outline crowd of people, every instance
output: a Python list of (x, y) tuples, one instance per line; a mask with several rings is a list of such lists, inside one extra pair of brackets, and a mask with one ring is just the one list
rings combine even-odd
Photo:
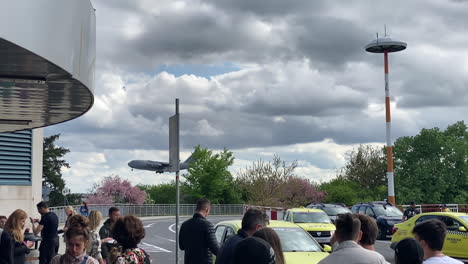
[[(81, 207), (79, 215), (71, 206), (64, 208), (67, 217), (64, 227), (59, 230), (59, 221), (57, 215), (49, 209), (47, 203), (41, 202), (36, 205), (41, 218), (37, 219), (30, 218), (33, 234), (41, 236), (39, 251), (39, 264), (102, 264), (107, 263), (128, 264), (151, 264), (150, 256), (142, 249), (137, 246), (145, 236), (145, 230), (142, 221), (137, 217), (131, 215), (123, 217), (116, 206), (108, 209), (108, 218), (99, 230), (103, 216), (100, 211), (95, 210), (89, 211), (86, 203)], [(195, 215), (181, 225), (179, 237), (179, 248), (185, 252), (184, 264), (213, 264), (213, 255), (216, 255), (216, 264), (285, 264), (281, 241), (274, 229), (267, 227), (270, 219), (263, 210), (252, 208), (248, 209), (243, 216), (240, 230), (220, 246), (216, 239), (214, 225), (207, 220), (211, 207), (210, 201), (206, 199), (197, 200)], [(336, 229), (331, 241), (333, 252), (318, 263), (321, 264), (347, 263), (352, 264), (388, 263), (382, 255), (375, 250), (375, 244), (378, 233), (378, 228), (375, 219), (366, 215), (348, 213), (339, 215), (335, 221)], [(437, 263), (458, 264), (462, 263), (443, 254), (442, 250), (447, 230), (446, 224), (438, 220), (432, 219), (416, 225), (412, 231), (415, 238), (405, 238), (395, 245), (395, 264), (433, 264)], [(0, 216), (0, 264), (25, 264), (25, 256), (29, 253), (35, 242), (27, 240), (28, 231), (24, 228), (29, 215), (24, 211), (18, 208), (8, 217)], [(64, 255), (58, 254), (59, 244), (59, 233), (64, 233), (63, 237), (66, 247)], [(404, 215), (407, 220), (418, 213), (412, 205)]]
[[(213, 255), (217, 256), (215, 264), (284, 264), (285, 261), (279, 236), (273, 229), (267, 227), (269, 220), (268, 216), (261, 210), (253, 208), (247, 210), (242, 218), (241, 227), (238, 232), (223, 243), (221, 247), (217, 243), (213, 224), (206, 219), (210, 212), (211, 205), (209, 200), (201, 199), (197, 202), (196, 211), (192, 218), (182, 224), (179, 236), (179, 248), (185, 251), (184, 264), (213, 264)], [(363, 214), (354, 214), (349, 213), (338, 215), (336, 221), (336, 230), (331, 242), (333, 252), (318, 263), (321, 264), (338, 264), (342, 263), (355, 264), (383, 264), (388, 263), (382, 255), (376, 251), (375, 245), (378, 234), (378, 227), (374, 218)], [(415, 238), (404, 239), (395, 245), (395, 264), (462, 264), (462, 262), (444, 255), (442, 249), (448, 229), (444, 223), (436, 219), (432, 219), (416, 225), (412, 231)], [(419, 213), (413, 204), (405, 213), (405, 218), (408, 219)]]
[[(33, 235), (41, 235), (39, 250), (39, 264), (118, 264), (151, 264), (150, 256), (142, 249), (137, 246), (145, 236), (145, 231), (142, 221), (137, 217), (131, 215), (122, 217), (117, 207), (110, 207), (109, 212), (109, 217), (98, 231), (103, 216), (100, 211), (95, 210), (89, 211), (85, 203), (80, 209), (80, 214), (77, 214), (73, 207), (69, 206), (65, 208), (66, 219), (64, 227), (59, 230), (59, 220), (56, 214), (50, 210), (46, 202), (37, 203), (37, 209), (42, 218), (38, 219), (29, 218), (31, 222)], [(25, 227), (28, 216), (25, 211), (17, 209), (9, 217), (0, 217), (0, 264), (25, 264), (25, 257), (34, 245), (34, 241), (28, 241), (26, 235), (30, 235)], [(59, 248), (59, 236), (62, 232), (66, 248), (64, 254), (58, 254)]]

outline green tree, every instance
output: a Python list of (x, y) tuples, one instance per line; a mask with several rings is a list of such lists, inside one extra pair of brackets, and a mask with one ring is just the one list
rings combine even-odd
[(44, 137), (43, 146), (43, 179), (42, 184), (51, 188), (51, 192), (49, 196), (49, 202), (51, 206), (59, 205), (63, 205), (64, 201), (64, 197), (62, 192), (65, 187), (65, 181), (63, 180), (61, 171), (63, 167), (70, 168), (69, 164), (62, 158), (71, 150), (55, 145), (56, 141), (60, 138), (60, 134), (56, 134), (48, 137)]
[(173, 182), (156, 185), (143, 185), (137, 186), (141, 189), (145, 191), (148, 195), (148, 202), (146, 203), (163, 204), (175, 204), (176, 202), (176, 188), (174, 180)]
[(422, 203), (466, 203), (468, 199), (468, 134), (467, 127), (464, 122), (458, 122), (451, 125), (443, 132), (438, 128), (426, 129), (422, 129), (418, 135), (410, 137), (403, 137), (396, 140), (394, 148), (395, 158), (395, 184), (396, 196), (402, 204), (412, 200)]
[(184, 174), (185, 182), (183, 185), (186, 190), (187, 197), (186, 198), (187, 202), (194, 202), (197, 198), (205, 197), (209, 199), (214, 203), (237, 203), (241, 202), (239, 193), (233, 182), (233, 178), (228, 168), (233, 164), (234, 160), (233, 153), (225, 149), (219, 153), (214, 154), (211, 150), (197, 146), (196, 146), (192, 156), (194, 161), (190, 163), (187, 174)]
[(360, 145), (357, 149), (353, 149), (351, 152), (347, 153), (347, 160), (345, 166), (337, 171), (336, 178), (326, 183), (321, 184), (320, 190), (325, 191), (327, 195), (325, 200), (328, 202), (344, 203), (350, 205), (355, 203), (376, 200), (384, 200), (387, 196), (386, 163), (387, 165), (385, 149), (381, 147), (375, 147), (371, 145)]
[(323, 200), (325, 193), (318, 191), (317, 186), (306, 179), (296, 175), (294, 171), (297, 167), (297, 162), (286, 163), (276, 154), (271, 162), (257, 161), (250, 166), (244, 169), (239, 171), (237, 176), (236, 185), (240, 186), (244, 200), (251, 204), (265, 206), (283, 206), (288, 207), (303, 206), (312, 202), (319, 202)]
[(353, 205), (361, 201), (361, 200), (358, 196), (359, 185), (355, 182), (347, 180), (342, 177), (338, 177), (328, 182), (320, 184), (320, 190), (325, 191), (326, 195), (324, 202), (331, 203), (343, 203), (347, 205)]

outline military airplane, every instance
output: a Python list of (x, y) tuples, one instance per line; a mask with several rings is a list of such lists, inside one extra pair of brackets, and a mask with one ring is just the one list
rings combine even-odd
[[(154, 171), (158, 173), (170, 172), (170, 164), (167, 162), (158, 161), (144, 160), (133, 160), (128, 163), (128, 166), (132, 168), (132, 172), (134, 168), (135, 169), (142, 170)], [(195, 161), (193, 160), (192, 155), (179, 165), (180, 170), (183, 170), (188, 169), (189, 163)]]

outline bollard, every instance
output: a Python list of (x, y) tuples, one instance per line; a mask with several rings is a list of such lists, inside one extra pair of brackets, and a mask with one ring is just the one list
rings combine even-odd
[(39, 250), (35, 249), (31, 249), (29, 254), (26, 254), (25, 259), (25, 264), (38, 264), (39, 262)]

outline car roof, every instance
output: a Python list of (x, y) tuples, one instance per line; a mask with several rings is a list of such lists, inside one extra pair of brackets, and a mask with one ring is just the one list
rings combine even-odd
[(428, 212), (424, 213), (418, 214), (418, 216), (431, 215), (442, 215), (443, 217), (443, 215), (460, 216), (468, 216), (468, 213), (452, 212)]
[(372, 202), (361, 202), (357, 204), (356, 204), (352, 207), (361, 206), (372, 206), (376, 205), (387, 206), (394, 206), (393, 204), (385, 202), (386, 201), (374, 201)]
[[(287, 227), (300, 228), (299, 226), (293, 223), (285, 221), (277, 220), (270, 220), (270, 225), (269, 223), (268, 227)], [(241, 220), (231, 220), (227, 221), (223, 221), (216, 224), (219, 225), (223, 225), (235, 227), (236, 231), (237, 230), (241, 228)]]
[(344, 207), (348, 208), (346, 206), (342, 204), (330, 203), (318, 203), (314, 204), (311, 204), (307, 206), (316, 207)]
[(310, 212), (312, 213), (323, 212), (323, 210), (310, 208), (291, 208), (293, 209), (289, 209), (286, 211), (295, 212)]

